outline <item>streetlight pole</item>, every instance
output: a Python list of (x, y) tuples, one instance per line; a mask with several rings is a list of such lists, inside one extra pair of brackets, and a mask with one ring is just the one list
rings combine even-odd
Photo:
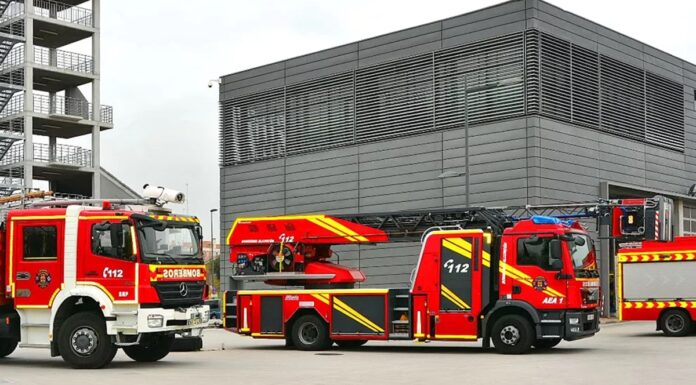
[[(213, 214), (219, 210), (215, 207), (214, 209), (210, 209), (210, 255), (211, 267), (213, 266), (214, 250), (214, 241), (213, 220)], [(211, 278), (209, 278), (209, 284), (207, 285), (212, 286), (212, 282), (213, 282)], [(211, 276), (211, 273), (207, 275)]]

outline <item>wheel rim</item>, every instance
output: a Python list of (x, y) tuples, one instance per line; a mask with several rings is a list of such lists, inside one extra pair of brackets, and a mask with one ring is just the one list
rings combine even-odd
[(306, 322), (301, 324), (299, 330), (299, 339), (301, 343), (306, 345), (310, 345), (314, 344), (317, 340), (319, 335), (319, 331), (316, 325), (310, 322)]
[(79, 355), (84, 356), (89, 356), (97, 349), (99, 341), (96, 331), (90, 327), (80, 327), (73, 332), (71, 338), (71, 347), (73, 351)]
[(500, 338), (503, 343), (507, 345), (516, 345), (520, 338), (520, 334), (519, 329), (512, 325), (507, 325), (501, 330), (500, 334)]
[(685, 325), (685, 321), (682, 315), (678, 314), (672, 314), (667, 317), (666, 322), (666, 327), (668, 331), (673, 333), (677, 333), (682, 331)]

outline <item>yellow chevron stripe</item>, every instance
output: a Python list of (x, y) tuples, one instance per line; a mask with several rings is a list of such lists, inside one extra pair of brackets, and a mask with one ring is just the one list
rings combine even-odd
[(482, 262), (485, 267), (490, 267), (491, 262), (490, 261), (491, 258), (489, 253), (484, 250), (483, 252), (482, 250)]
[(374, 323), (352, 308), (344, 302), (337, 298), (333, 297), (334, 308), (340, 311), (347, 316), (362, 324), (368, 328), (376, 332), (383, 333), (384, 329)]
[[(515, 280), (528, 286), (533, 287), (533, 279), (528, 275), (505, 263), (501, 261), (499, 268), (500, 273), (505, 272), (507, 276), (508, 276)], [(562, 293), (557, 291), (549, 286), (545, 290), (541, 291), (549, 296), (564, 297), (566, 296)]]
[(357, 242), (359, 241), (355, 238), (344, 232), (332, 227), (332, 226), (324, 222), (319, 218), (314, 217), (314, 218), (311, 217), (306, 219), (310, 220), (309, 221), (325, 229), (349, 240), (353, 242)]
[(441, 284), (441, 292), (445, 298), (446, 298), (461, 308), (466, 310), (472, 308), (464, 301), (448, 288), (443, 284)]
[[(361, 324), (371, 330), (375, 332), (383, 332), (384, 330), (380, 328), (376, 325), (361, 315), (356, 311), (341, 301), (334, 297), (334, 308), (350, 318)], [(329, 305), (329, 294), (312, 294), (312, 298), (313, 297), (328, 305)], [(354, 313), (350, 313), (352, 309)]]
[(323, 297), (322, 295), (318, 294), (312, 294), (312, 298), (313, 297), (326, 304), (329, 305), (329, 300)]
[(360, 241), (365, 242), (369, 241), (367, 238), (361, 235), (330, 217), (324, 217), (319, 220), (325, 223), (332, 227), (344, 232)]
[(458, 245), (453, 242), (452, 243), (452, 239), (444, 239), (443, 242), (443, 246), (452, 251), (469, 259), (472, 259), (471, 252)]

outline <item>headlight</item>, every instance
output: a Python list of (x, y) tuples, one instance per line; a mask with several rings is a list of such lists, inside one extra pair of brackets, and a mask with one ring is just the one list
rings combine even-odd
[(149, 329), (150, 328), (159, 328), (163, 327), (164, 322), (164, 318), (162, 315), (154, 314), (149, 314), (147, 320)]
[(571, 325), (575, 325), (579, 324), (579, 318), (569, 318), (569, 322)]

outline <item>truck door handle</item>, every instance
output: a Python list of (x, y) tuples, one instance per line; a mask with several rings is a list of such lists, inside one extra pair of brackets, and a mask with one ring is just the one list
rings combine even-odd
[(95, 277), (98, 276), (98, 273), (95, 271), (89, 271), (85, 273), (85, 276), (91, 277)]
[(512, 285), (512, 294), (521, 294), (521, 286), (517, 285)]

